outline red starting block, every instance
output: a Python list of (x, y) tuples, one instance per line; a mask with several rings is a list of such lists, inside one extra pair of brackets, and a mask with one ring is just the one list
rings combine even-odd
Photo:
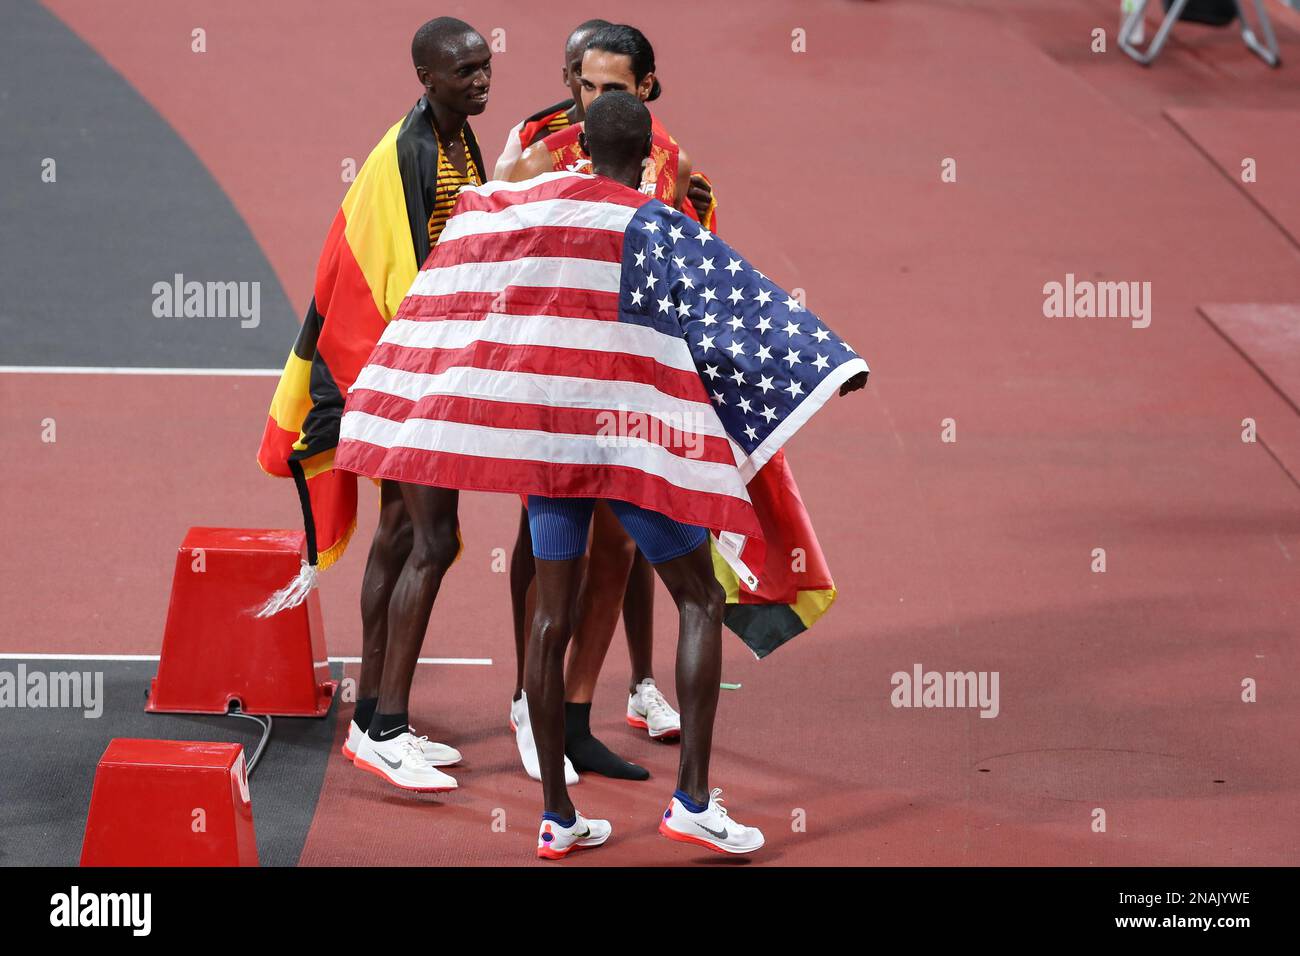
[(253, 816), (243, 749), (239, 744), (127, 739), (113, 739), (98, 764), (87, 820), (80, 863), (84, 866), (258, 866)]
[(264, 602), (299, 572), (306, 537), (301, 531), (191, 528), (177, 555), (158, 674), (152, 683), (146, 711), (225, 714), (233, 701), (247, 714), (320, 717), (327, 713), (336, 684), (329, 675), (318, 593), (313, 589), (302, 604), (264, 619), (254, 616)]

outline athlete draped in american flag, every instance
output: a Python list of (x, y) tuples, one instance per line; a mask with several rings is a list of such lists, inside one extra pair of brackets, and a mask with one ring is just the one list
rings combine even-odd
[(664, 836), (730, 853), (752, 852), (763, 845), (763, 834), (730, 818), (707, 779), (720, 676), (723, 594), (714, 576), (707, 529), (731, 537), (762, 534), (744, 485), (836, 389), (841, 395), (865, 385), (868, 369), (850, 347), (731, 248), (680, 213), (634, 190), (651, 146), (649, 113), (634, 95), (609, 92), (590, 105), (584, 135), (595, 175), (552, 172), (518, 184), (496, 182), (464, 190), (436, 248), (355, 383), (345, 410), (336, 467), (426, 488), (431, 498), (460, 489), (526, 493), (537, 569), (538, 601), (528, 652), (526, 691), (539, 754), (544, 802), (537, 855), (552, 858), (607, 841), (611, 825), (576, 812), (564, 783), (563, 661), (572, 626), (569, 615), (594, 499), (605, 498), (662, 579), (681, 614), (676, 683), (682, 706), (682, 746), (678, 785), (658, 828)]

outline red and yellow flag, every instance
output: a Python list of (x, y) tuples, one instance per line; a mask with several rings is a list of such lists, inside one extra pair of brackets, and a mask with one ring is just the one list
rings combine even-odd
[[(346, 194), (325, 241), (315, 277), (314, 295), (272, 400), (257, 459), (264, 471), (276, 477), (295, 477), (302, 502), (311, 563), (323, 570), (340, 558), (356, 526), (357, 497), (356, 476), (332, 468), (346, 394), (405, 296), (429, 250), (428, 226), (436, 193), (439, 148), (427, 100), (423, 97), (403, 120), (393, 125), (368, 156)], [(484, 168), (477, 143), (467, 124), (465, 140), (476, 168)]]
[(715, 575), (726, 591), (725, 624), (745, 642), (759, 659), (813, 625), (829, 608), (836, 598), (835, 586), (783, 450), (776, 453), (745, 486), (763, 530), (763, 539), (749, 538), (738, 556), (760, 581), (755, 591), (741, 585), (736, 571), (714, 545), (713, 558)]

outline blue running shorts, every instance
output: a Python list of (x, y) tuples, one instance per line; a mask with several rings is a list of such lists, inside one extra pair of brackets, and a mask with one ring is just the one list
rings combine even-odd
[[(585, 551), (596, 498), (553, 498), (529, 495), (527, 508), (534, 556), (542, 560), (567, 560), (580, 557)], [(684, 524), (657, 512), (647, 510), (624, 501), (608, 499), (609, 506), (627, 532), (651, 564), (659, 564), (682, 556), (696, 549), (707, 537), (707, 530), (701, 527)]]

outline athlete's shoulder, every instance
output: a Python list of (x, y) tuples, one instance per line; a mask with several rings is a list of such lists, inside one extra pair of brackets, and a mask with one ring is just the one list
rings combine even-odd
[(553, 169), (550, 151), (542, 141), (534, 144), (523, 151), (511, 170), (509, 179), (517, 182), (529, 179), (537, 175)]
[(461, 192), (472, 192), (481, 196), (489, 196), (497, 193), (518, 195), (545, 186), (545, 198), (565, 198), (586, 190), (586, 185), (596, 178), (590, 174), (568, 171), (548, 171), (512, 181), (500, 180), (493, 180), (478, 186), (466, 187)]

